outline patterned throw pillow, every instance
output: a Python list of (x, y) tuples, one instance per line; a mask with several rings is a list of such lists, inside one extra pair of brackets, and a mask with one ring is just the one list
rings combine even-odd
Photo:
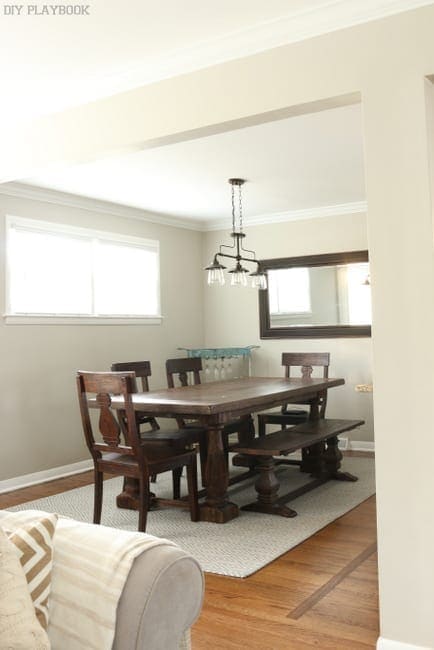
[(34, 520), (11, 532), (7, 531), (9, 539), (15, 547), (28, 584), (29, 590), (38, 620), (42, 627), (46, 630), (48, 626), (48, 598), (50, 589), (53, 554), (53, 538), (57, 519), (57, 515), (45, 515), (39, 519)]
[(14, 546), (7, 537), (4, 531), (0, 527), (0, 648), (4, 649), (39, 650), (50, 650), (50, 644), (47, 635), (38, 622), (28, 588), (26, 579)]

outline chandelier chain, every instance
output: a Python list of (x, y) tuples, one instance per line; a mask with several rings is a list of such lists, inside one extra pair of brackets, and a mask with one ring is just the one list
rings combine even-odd
[(243, 221), (242, 202), (242, 192), (241, 185), (239, 185), (239, 224), (240, 232), (244, 231), (243, 230)]
[(234, 186), (232, 183), (231, 188), (232, 208), (232, 230), (234, 233), (236, 229), (235, 220), (235, 195)]

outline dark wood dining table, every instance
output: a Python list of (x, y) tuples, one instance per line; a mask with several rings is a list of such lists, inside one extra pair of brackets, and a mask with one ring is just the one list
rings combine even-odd
[[(208, 447), (205, 500), (201, 505), (201, 520), (210, 522), (225, 523), (238, 516), (239, 512), (238, 506), (229, 500), (227, 491), (229, 479), (222, 438), (222, 429), (226, 423), (240, 417), (302, 399), (310, 402), (310, 418), (314, 420), (319, 418), (318, 404), (321, 397), (327, 390), (345, 383), (343, 378), (294, 378), (249, 377), (133, 394), (133, 404), (135, 410), (162, 417), (172, 417), (180, 416), (197, 420), (207, 429)], [(118, 497), (118, 505), (128, 507), (129, 494)], [(120, 398), (113, 397), (112, 405), (121, 409), (122, 405)], [(252, 426), (244, 435), (254, 435)]]

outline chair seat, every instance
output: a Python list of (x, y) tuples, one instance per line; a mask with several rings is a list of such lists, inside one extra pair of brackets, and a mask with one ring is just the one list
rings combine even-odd
[[(162, 446), (144, 445), (149, 473), (160, 473), (174, 469), (174, 465), (189, 464), (196, 454), (196, 450), (176, 454), (172, 447), (163, 448)], [(111, 467), (122, 468), (126, 475), (134, 475), (138, 474), (138, 462), (133, 456), (109, 452), (104, 454), (98, 461), (98, 465), (103, 469), (108, 469)]]

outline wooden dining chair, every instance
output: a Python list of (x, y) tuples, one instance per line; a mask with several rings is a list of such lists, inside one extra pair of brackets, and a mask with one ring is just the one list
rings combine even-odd
[[(139, 431), (140, 439), (145, 442), (160, 442), (165, 443), (173, 447), (178, 452), (191, 450), (195, 444), (199, 444), (202, 439), (205, 438), (205, 431), (203, 427), (189, 428), (173, 428), (161, 430), (157, 420), (148, 413), (135, 411), (136, 422)], [(143, 392), (149, 392), (149, 378), (152, 374), (150, 361), (147, 360), (143, 361), (117, 362), (111, 365), (112, 372), (134, 372), (136, 380), (140, 380), (140, 386)], [(173, 498), (177, 500), (180, 496), (180, 487), (182, 468), (175, 468), (173, 471)], [(153, 474), (150, 481), (155, 482), (156, 478)], [(137, 382), (135, 382), (135, 392), (137, 392)], [(123, 420), (125, 416), (121, 416)]]
[[(314, 367), (322, 367), (322, 374), (323, 378), (327, 378), (329, 373), (330, 353), (282, 353), (282, 366), (284, 366), (284, 375), (287, 379), (294, 375), (294, 369), (298, 367), (300, 372), (301, 377), (311, 378)], [(280, 413), (266, 413), (258, 415), (258, 437), (266, 436), (266, 424), (278, 424), (283, 428), (305, 422), (309, 416), (309, 409), (303, 408), (302, 409), (286, 404), (281, 407)], [(320, 399), (319, 408), (319, 414), (320, 418), (324, 418), (327, 401), (327, 394), (326, 390)], [(302, 400), (297, 404), (302, 405), (309, 405), (309, 401)]]
[[(282, 353), (282, 366), (284, 366), (284, 377), (289, 378), (295, 374), (295, 368), (299, 368), (299, 376), (309, 378), (312, 376), (314, 367), (322, 367), (322, 374), (323, 378), (327, 378), (329, 373), (330, 353)], [(307, 400), (300, 400), (295, 407), (286, 404), (281, 407), (280, 413), (270, 413), (258, 414), (258, 436), (262, 437), (266, 435), (266, 428), (267, 424), (280, 425), (283, 430), (288, 426), (293, 426), (308, 421), (310, 410), (309, 408), (299, 408), (299, 406), (307, 406), (311, 403)], [(309, 449), (303, 448), (301, 452), (301, 461), (283, 458), (279, 459), (275, 464), (292, 465), (299, 465), (302, 472), (310, 473), (312, 468)], [(320, 396), (319, 405), (319, 417), (324, 419), (327, 401), (327, 390)]]
[[(87, 372), (79, 371), (76, 378), (79, 402), (84, 433), (87, 445), (94, 462), (94, 523), (100, 524), (103, 493), (103, 477), (104, 473), (137, 479), (139, 486), (139, 531), (145, 532), (149, 502), (149, 480), (151, 475), (186, 467), (191, 521), (198, 521), (199, 515), (197, 484), (196, 450), (176, 453), (173, 447), (140, 440), (132, 399), (136, 387), (134, 372)], [(113, 411), (112, 404), (113, 395), (120, 396), (123, 401), (123, 409), (125, 420), (125, 426), (121, 426)], [(91, 418), (89, 401), (93, 397), (93, 405), (99, 412), (98, 427), (91, 422), (96, 420)]]
[[(199, 357), (196, 358), (183, 358), (167, 359), (166, 366), (167, 383), (169, 388), (175, 388), (176, 379), (180, 386), (186, 386), (190, 384), (199, 385), (201, 381), (202, 361)], [(238, 444), (240, 441), (240, 436), (249, 435), (254, 436), (254, 424), (251, 415), (246, 415), (226, 424), (222, 432), (225, 455), (227, 460), (231, 446)], [(206, 445), (207, 441), (206, 439), (200, 443), (201, 466), (206, 462), (207, 450)], [(187, 422), (181, 418), (177, 418), (178, 427), (192, 427), (199, 426), (195, 423)], [(235, 433), (239, 435), (237, 443), (230, 444), (228, 439), (230, 435)], [(201, 476), (204, 477), (204, 472)]]

